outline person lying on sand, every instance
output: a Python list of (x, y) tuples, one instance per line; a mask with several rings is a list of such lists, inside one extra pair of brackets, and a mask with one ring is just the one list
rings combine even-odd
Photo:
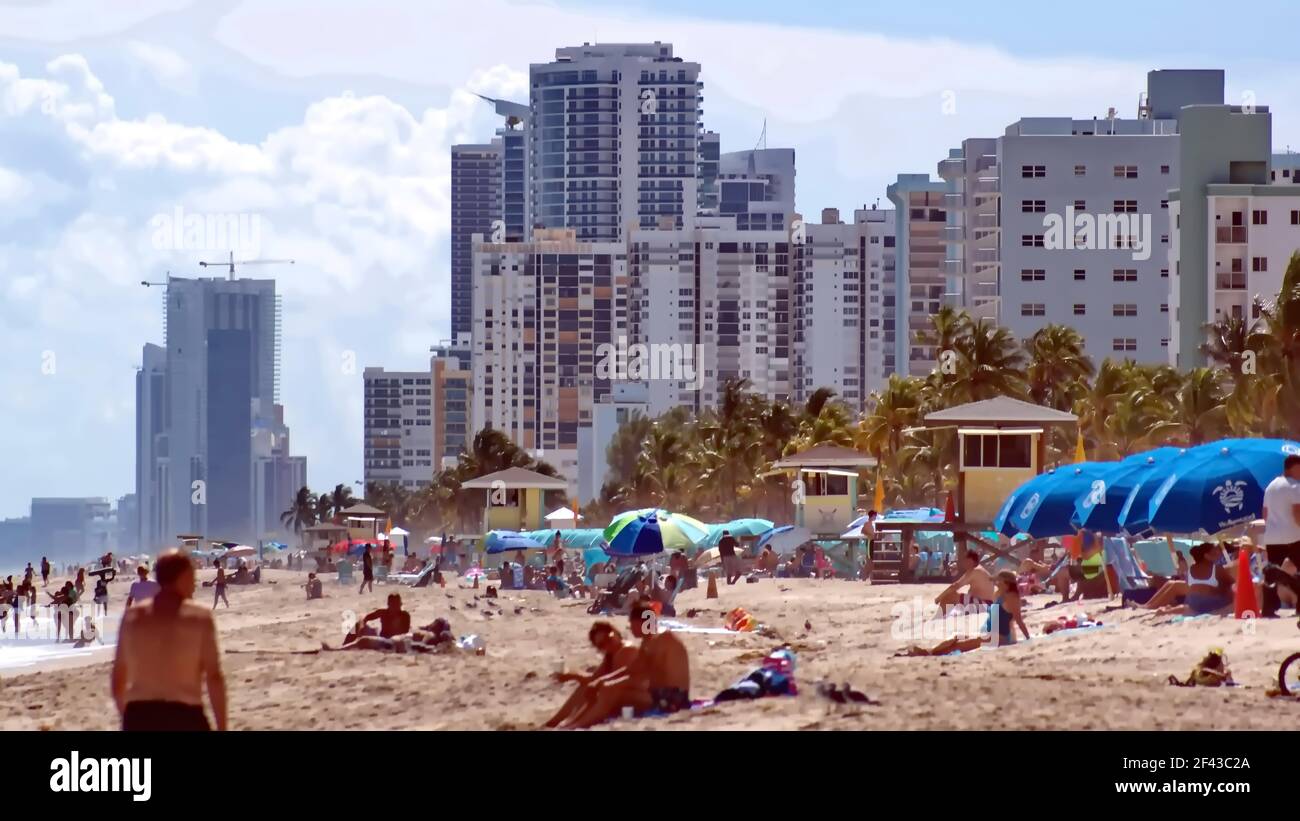
[[(992, 604), (997, 594), (995, 583), (989, 573), (980, 564), (980, 554), (972, 549), (967, 551), (958, 558), (958, 568), (961, 574), (958, 579), (942, 592), (935, 600), (940, 609), (940, 615), (946, 615), (949, 609), (955, 607), (982, 606), (986, 607)], [(966, 592), (961, 591), (966, 587)]]
[(983, 631), (986, 635), (970, 638), (954, 638), (946, 640), (929, 649), (914, 645), (894, 655), (901, 657), (946, 655), (955, 651), (968, 652), (979, 648), (986, 642), (996, 647), (1015, 643), (1013, 624), (1018, 626), (1027, 640), (1031, 636), (1021, 614), (1021, 598), (1018, 591), (1018, 579), (1013, 571), (1001, 571), (997, 577), (998, 598), (992, 603)]
[(624, 673), (637, 655), (637, 649), (624, 643), (621, 635), (613, 625), (605, 621), (597, 621), (591, 627), (588, 634), (589, 642), (603, 655), (600, 664), (588, 674), (557, 672), (552, 676), (559, 683), (573, 681), (580, 685), (544, 726), (550, 728), (556, 728), (565, 720), (578, 715), (590, 707), (595, 698), (596, 692), (591, 685), (597, 680), (609, 678)]
[(573, 729), (588, 728), (618, 715), (623, 708), (631, 707), (639, 714), (650, 712), (673, 713), (690, 707), (689, 691), (690, 681), (689, 657), (685, 647), (671, 631), (658, 631), (656, 615), (648, 599), (640, 598), (633, 603), (629, 616), (630, 629), (641, 641), (639, 653), (626, 670), (593, 680), (589, 686), (594, 694), (592, 700), (582, 712), (563, 721), (561, 727)]

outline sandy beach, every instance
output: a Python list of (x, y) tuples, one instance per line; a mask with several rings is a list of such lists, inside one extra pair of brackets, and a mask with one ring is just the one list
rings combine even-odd
[[(1295, 727), (1300, 703), (1267, 697), (1281, 659), (1300, 650), (1300, 633), (1292, 616), (1248, 624), (1218, 617), (1179, 621), (1132, 608), (1105, 612), (1106, 601), (1043, 609), (1050, 596), (1029, 596), (1025, 615), (1034, 639), (1011, 646), (940, 658), (892, 658), (908, 641), (894, 630), (898, 615), (934, 598), (940, 585), (875, 585), (837, 580), (765, 579), (755, 584), (720, 585), (720, 599), (707, 600), (703, 586), (678, 596), (679, 621), (706, 628), (720, 628), (724, 611), (741, 606), (778, 631), (797, 653), (800, 696), (721, 704), (664, 718), (612, 721), (610, 729), (1279, 729)], [(463, 582), (421, 589), (381, 585), (363, 595), (326, 577), (326, 599), (304, 602), (301, 572), (268, 571), (262, 585), (229, 588), (231, 607), (218, 610), (233, 729), (528, 729), (537, 727), (562, 703), (570, 689), (549, 679), (560, 658), (572, 669), (596, 663), (585, 636), (594, 618), (585, 612), (587, 600), (557, 600), (543, 591), (506, 591), (493, 607)], [(4, 668), (10, 633), (0, 645), (0, 730), (116, 729), (118, 722), (108, 691), (111, 646), (87, 654)], [(390, 591), (400, 592), (417, 625), (447, 616), (457, 635), (478, 634), (486, 643), (486, 654), (409, 655), (368, 652), (292, 654), (340, 642), (346, 610), (361, 614), (380, 607)], [(756, 634), (681, 634), (691, 654), (693, 698), (710, 698), (749, 670), (778, 641)], [(1178, 688), (1166, 683), (1170, 673), (1182, 678), (1210, 647), (1222, 647), (1240, 686), (1226, 689)], [(814, 684), (821, 679), (850, 683), (880, 704), (843, 706), (816, 695)], [(1046, 621), (1086, 611), (1104, 622), (1104, 627), (1041, 637)], [(114, 584), (114, 612), (120, 611), (126, 585)], [(199, 588), (197, 600), (210, 602), (211, 589)], [(612, 618), (627, 636), (626, 618)]]

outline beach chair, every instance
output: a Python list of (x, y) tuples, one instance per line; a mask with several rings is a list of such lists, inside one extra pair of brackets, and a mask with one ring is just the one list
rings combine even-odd
[(336, 563), (337, 581), (340, 584), (351, 583), (353, 580), (353, 566), (348, 560), (341, 560)]
[(387, 583), (389, 578), (389, 566), (385, 565), (375, 565), (373, 569), (374, 571), (374, 578), (376, 582), (380, 582)]

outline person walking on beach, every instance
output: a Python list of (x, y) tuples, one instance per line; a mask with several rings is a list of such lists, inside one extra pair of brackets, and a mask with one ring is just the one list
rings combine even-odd
[(42, 556), (40, 567), (42, 579), (42, 587), (47, 587), (51, 570), (51, 566), (46, 556)]
[(217, 573), (214, 583), (214, 598), (212, 609), (215, 610), (219, 601), (225, 602), (227, 608), (229, 608), (229, 604), (226, 594), (226, 590), (227, 582), (223, 562), (219, 559), (214, 559), (214, 563)]
[(137, 569), (138, 580), (133, 583), (129, 589), (125, 606), (129, 608), (135, 603), (146, 601), (153, 598), (161, 589), (157, 582), (148, 579), (148, 568), (141, 564)]
[(108, 588), (106, 580), (101, 576), (97, 581), (94, 590), (93, 602), (95, 606), (94, 612), (97, 617), (102, 609), (103, 617), (107, 618), (108, 614)]
[(373, 561), (370, 545), (367, 544), (362, 557), (362, 570), (363, 579), (358, 592), (360, 594), (364, 593), (368, 585), (371, 593), (373, 593), (373, 582), (374, 578)]
[(874, 566), (873, 554), (875, 542), (878, 536), (876, 521), (878, 514), (876, 510), (872, 509), (866, 512), (867, 518), (860, 529), (861, 538), (865, 540), (865, 557), (863, 567), (863, 579), (870, 582), (873, 578)]
[(1265, 490), (1263, 503), (1264, 533), (1262, 538), (1269, 563), (1280, 567), (1287, 558), (1300, 566), (1300, 455), (1291, 454), (1284, 459), (1282, 474), (1270, 482)]
[(736, 555), (736, 549), (739, 542), (730, 534), (729, 530), (724, 530), (718, 544), (718, 548), (727, 584), (732, 585), (743, 576), (740, 561)]
[(122, 619), (111, 677), (112, 696), (122, 719), (123, 731), (149, 731), (168, 730), (195, 731), (211, 729), (202, 707), (202, 693), (205, 684), (218, 731), (227, 729), (227, 700), (215, 622), (211, 613), (191, 601), (196, 585), (195, 570), (187, 557), (176, 548), (163, 553), (154, 566), (160, 590), (151, 600), (132, 606)]
[(32, 584), (34, 579), (34, 570), (32, 564), (28, 561), (24, 575), (24, 584), (27, 585)]

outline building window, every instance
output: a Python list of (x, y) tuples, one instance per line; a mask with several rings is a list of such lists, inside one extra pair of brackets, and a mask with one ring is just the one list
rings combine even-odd
[(1045, 213), (1045, 200), (1022, 200), (1021, 207), (1023, 213)]
[(1118, 282), (1137, 282), (1137, 273), (1136, 269), (1113, 269), (1113, 281)]
[(1074, 176), (1081, 177), (1086, 175), (1086, 165), (1074, 165)]
[(1290, 213), (1290, 225), (1300, 225), (1300, 210), (1292, 210)]
[(1022, 165), (1022, 178), (1044, 178), (1046, 175), (1045, 166), (1039, 165)]
[(1037, 235), (1022, 235), (1022, 247), (1036, 247), (1040, 248), (1044, 247), (1044, 235), (1039, 234)]
[(1045, 281), (1045, 269), (1022, 269), (1021, 274), (1021, 281)]
[(1168, 200), (1166, 199), (1162, 199), (1161, 202), (1160, 207), (1163, 209), (1168, 209)]
[(1163, 313), (1167, 314), (1169, 308), (1168, 303), (1162, 303), (1160, 311)]
[(1267, 225), (1267, 210), (1252, 210), (1252, 225)]
[(1041, 303), (1025, 303), (1021, 305), (1021, 316), (1045, 316), (1045, 305)]
[(1086, 211), (1086, 200), (1074, 200), (1073, 206), (1076, 211)]
[(1160, 170), (1161, 175), (1168, 175), (1170, 172), (1170, 165), (1161, 165)]
[(1009, 468), (1027, 468), (1031, 466), (1032, 450), (1030, 434), (969, 434), (962, 437), (962, 467)]
[(1267, 257), (1252, 257), (1252, 272), (1267, 272)]
[(1123, 178), (1134, 179), (1138, 178), (1138, 168), (1134, 165), (1116, 165), (1113, 172), (1114, 178)]
[(1113, 213), (1137, 213), (1137, 204), (1136, 200), (1113, 200)]
[(1160, 274), (1162, 278), (1169, 278), (1169, 269), (1165, 268), (1162, 268)]
[(1081, 316), (1086, 315), (1086, 305), (1082, 303), (1075, 303), (1073, 306), (1073, 314), (1077, 316)]
[(1130, 303), (1118, 303), (1113, 305), (1113, 316), (1118, 317), (1135, 317), (1137, 314), (1137, 308), (1136, 304)]
[(1086, 269), (1074, 269), (1073, 274), (1073, 279), (1077, 281), (1082, 281), (1086, 280)]
[(1137, 350), (1137, 342), (1135, 338), (1114, 338), (1112, 341), (1112, 350), (1118, 352), (1133, 352)]

